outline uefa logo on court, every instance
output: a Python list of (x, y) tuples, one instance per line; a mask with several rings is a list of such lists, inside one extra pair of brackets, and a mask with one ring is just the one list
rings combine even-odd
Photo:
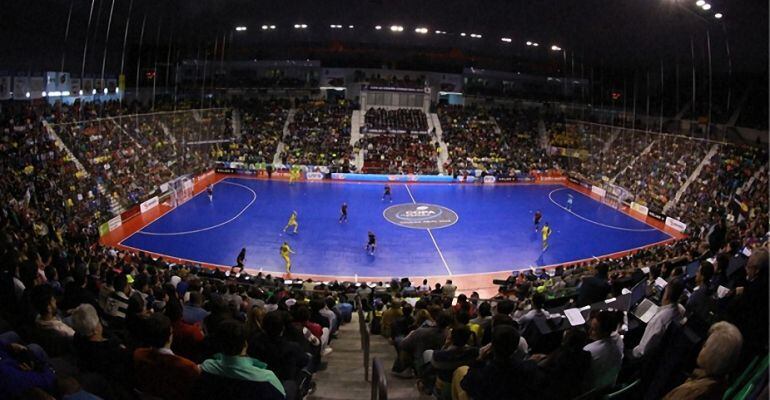
[(415, 204), (402, 204), (391, 206), (383, 211), (383, 215), (385, 219), (392, 223), (403, 227), (415, 229), (438, 229), (447, 227), (455, 224), (459, 219), (457, 213), (445, 207), (437, 205), (421, 203)]

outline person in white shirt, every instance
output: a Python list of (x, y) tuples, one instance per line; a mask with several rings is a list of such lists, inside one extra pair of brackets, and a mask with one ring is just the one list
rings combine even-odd
[(622, 320), (622, 314), (616, 311), (600, 310), (589, 322), (589, 338), (593, 341), (585, 346), (583, 349), (591, 353), (592, 360), (590, 369), (588, 373), (588, 377), (586, 391), (598, 388), (614, 385), (621, 368), (623, 358), (622, 341), (620, 345), (613, 335)]
[(57, 302), (55, 297), (53, 288), (47, 285), (40, 285), (32, 289), (32, 303), (38, 313), (36, 320), (36, 324), (39, 329), (46, 331), (53, 332), (58, 335), (70, 338), (74, 336), (75, 332), (72, 328), (63, 322), (58, 316)]
[(457, 289), (457, 287), (453, 284), (452, 280), (447, 280), (445, 285), (442, 288), (443, 295), (448, 298), (452, 299), (455, 297), (455, 293)]
[(519, 324), (521, 332), (525, 331), (531, 322), (538, 318), (544, 319), (548, 319), (550, 316), (549, 312), (543, 309), (544, 304), (546, 300), (545, 296), (541, 293), (535, 293), (532, 297), (532, 308), (521, 316), (517, 318), (515, 318)]
[(632, 358), (641, 358), (648, 352), (658, 346), (670, 323), (674, 322), (678, 323), (682, 321), (685, 310), (678, 301), (684, 290), (684, 284), (681, 280), (677, 278), (668, 283), (664, 291), (661, 303), (662, 305), (657, 312), (649, 322), (646, 327), (640, 343), (632, 350)]

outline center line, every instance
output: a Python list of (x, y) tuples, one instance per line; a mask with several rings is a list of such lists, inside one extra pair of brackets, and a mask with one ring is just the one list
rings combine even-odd
[[(432, 233), (431, 229), (426, 229), (434, 245), (443, 264), (449, 276), (454, 275), (449, 267), (447, 262)], [(413, 203), (417, 204), (415, 199), (410, 190), (408, 185), (404, 184), (404, 188), (405, 187)]]

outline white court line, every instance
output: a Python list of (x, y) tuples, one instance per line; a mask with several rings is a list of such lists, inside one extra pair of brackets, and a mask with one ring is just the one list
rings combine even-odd
[[(146, 228), (158, 221), (164, 216), (180, 207), (184, 204), (192, 200), (196, 197), (206, 192), (205, 190), (201, 190), (183, 203), (179, 204), (175, 207), (172, 207), (162, 213), (156, 218), (151, 221), (138, 230), (132, 233), (120, 241), (117, 245), (124, 246), (123, 243), (128, 240), (135, 235), (139, 233), (144, 233), (140, 231)], [(219, 181), (218, 181), (213, 184), (214, 187), (220, 183), (226, 182), (227, 177)], [(130, 247), (129, 245), (124, 247)]]
[(160, 233), (146, 232), (142, 230), (138, 231), (137, 233), (154, 236), (174, 236), (183, 235), (202, 232), (214, 229), (225, 225), (233, 221), (238, 218), (256, 201), (257, 197), (256, 193), (250, 188), (244, 185), (236, 183), (224, 181), (219, 182), (221, 183), (228, 184), (242, 187), (248, 190), (252, 193), (253, 197), (251, 201), (237, 214), (233, 217), (228, 220), (218, 224), (204, 228), (193, 230), (180, 232)]
[[(436, 249), (445, 268), (449, 276), (453, 275), (453, 274), (435, 239), (432, 233), (431, 229), (426, 229)], [(408, 185), (404, 184), (404, 188), (405, 187), (413, 203), (417, 205), (417, 203), (410, 190)]]
[(660, 231), (654, 228), (648, 229), (644, 229), (626, 228), (609, 225), (594, 221), (590, 219), (584, 217), (574, 212), (559, 204), (553, 200), (552, 195), (555, 192), (563, 190), (567, 190), (569, 188), (560, 188), (549, 192), (548, 196), (550, 201), (556, 206), (561, 208), (565, 211), (583, 220), (600, 226), (612, 229), (634, 232), (641, 232)]
[(415, 204), (417, 203), (410, 190), (408, 186), (409, 185), (404, 184), (404, 186), (406, 189), (413, 203)]

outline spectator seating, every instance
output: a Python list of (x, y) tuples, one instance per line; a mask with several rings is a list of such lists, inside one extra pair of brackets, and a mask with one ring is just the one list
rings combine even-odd
[(360, 140), (357, 146), (363, 149), (365, 155), (363, 172), (374, 173), (413, 174), (437, 174), (437, 153), (436, 146), (432, 144), (430, 138), (425, 135), (410, 136), (402, 135), (391, 136), (387, 135), (380, 135), (376, 136), (368, 135)]
[(296, 109), (293, 122), (289, 126), (288, 136), (283, 139), (286, 146), (281, 157), (283, 164), (316, 165), (330, 166), (335, 168), (348, 169), (352, 151), (350, 143), (350, 120), (352, 112), (352, 105), (346, 101), (342, 101), (336, 104), (321, 102), (307, 102), (299, 105)]
[(427, 133), (428, 129), (427, 117), (423, 111), (416, 109), (396, 109), (390, 110), (374, 107), (367, 110), (364, 116), (365, 122), (361, 132), (368, 133), (401, 133), (410, 134)]

